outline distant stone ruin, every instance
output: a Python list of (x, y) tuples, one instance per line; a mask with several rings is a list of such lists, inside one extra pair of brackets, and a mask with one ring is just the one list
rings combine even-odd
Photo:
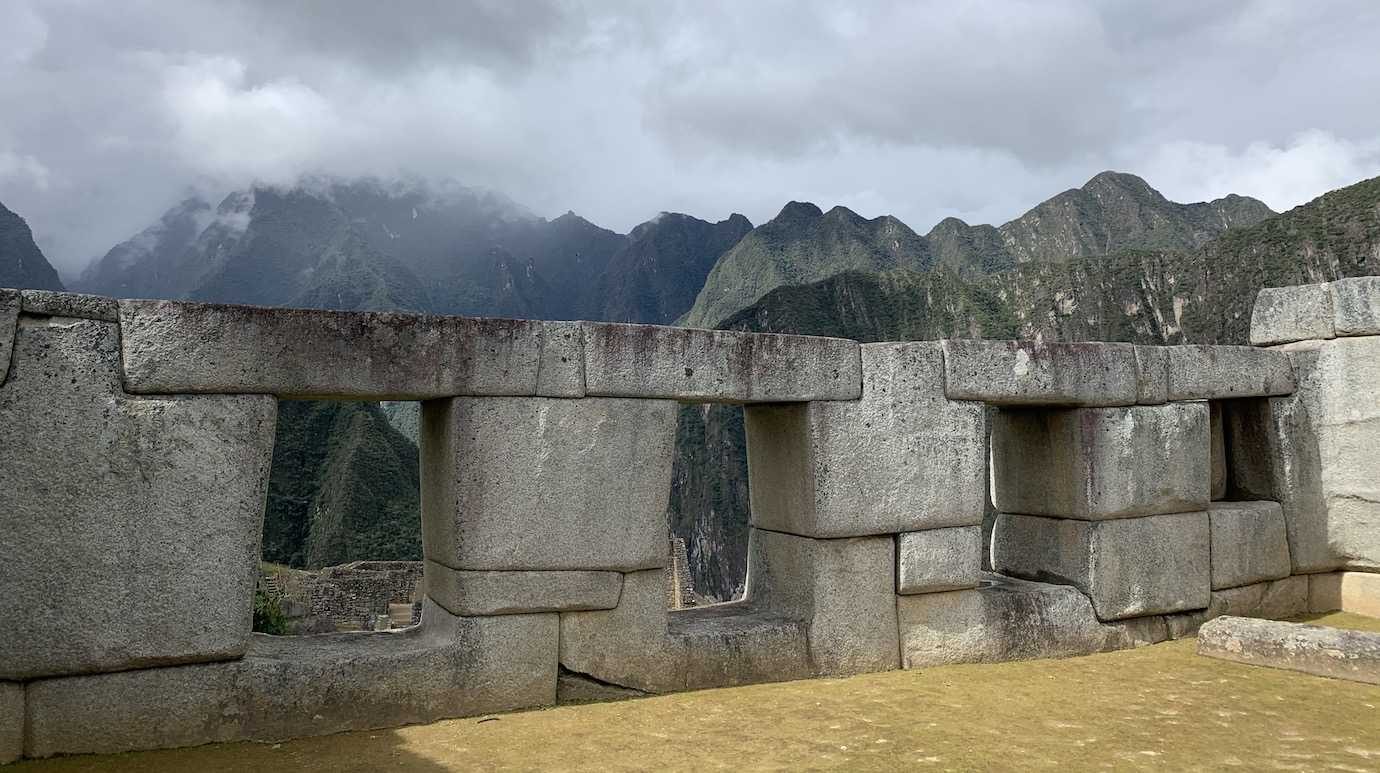
[[(1282, 618), (1346, 604), (1352, 576), (1380, 569), (1380, 278), (1261, 291), (1249, 347), (957, 340), (892, 343), (616, 324), (478, 319), (113, 300), (40, 291), (0, 291), (0, 598), (26, 613), (0, 626), (0, 759), (297, 737), (552, 705), (586, 684), (628, 695), (959, 663), (1078, 655), (1183, 637), (1218, 615)], [(278, 400), (419, 400), (424, 568), (421, 624), (401, 630), (286, 637), (251, 634), (251, 614)], [(667, 611), (667, 509), (678, 401), (745, 404), (752, 517), (746, 594), (740, 601)]]
[[(415, 624), (420, 621), (423, 572), (423, 563), (419, 561), (358, 561), (316, 570), (301, 570), (278, 567), (263, 570), (259, 574), (256, 591), (274, 601), (284, 616), (292, 634), (331, 633), (341, 631), (382, 630)], [(406, 607), (405, 619), (399, 619), (399, 607)]]

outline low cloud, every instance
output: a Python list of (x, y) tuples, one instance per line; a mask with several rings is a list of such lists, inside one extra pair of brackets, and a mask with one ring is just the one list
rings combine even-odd
[(68, 274), (149, 223), (191, 188), (220, 192), (262, 181), (282, 184), (315, 173), (451, 179), (500, 191), (548, 217), (570, 209), (621, 231), (666, 209), (717, 219), (737, 210), (760, 223), (792, 198), (850, 206), (868, 216), (893, 213), (923, 232), (944, 216), (998, 223), (1108, 167), (1137, 173), (1178, 201), (1209, 198), (1232, 192), (1255, 195), (1279, 210), (1380, 172), (1380, 103), (1372, 98), (1380, 5), (1361, 0), (1304, 5), (1263, 0), (1235, 0), (1203, 6), (1019, 0), (996, 6), (943, 2), (730, 2), (430, 1), (397, 7), (364, 0), (220, 3), (202, 0), (157, 5), (14, 0), (0, 31), (0, 101), (15, 108), (0, 113), (0, 200), (28, 218), (46, 252)]

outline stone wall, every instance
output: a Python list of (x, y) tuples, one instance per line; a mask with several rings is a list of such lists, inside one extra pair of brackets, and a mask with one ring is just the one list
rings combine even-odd
[[(51, 610), (0, 629), (0, 759), (295, 737), (540, 706), (583, 698), (582, 686), (650, 693), (963, 662), (1075, 655), (1185, 636), (1217, 614), (1289, 617), (1369, 585), (1333, 579), (1376, 569), (1377, 408), (1373, 386), (1380, 292), (1372, 282), (1264, 292), (1257, 314), (1261, 348), (972, 341), (885, 343), (646, 326), (479, 319), (181, 304), (0, 291), (0, 542), (0, 594), (17, 608)], [(249, 632), (276, 399), (424, 400), (419, 430), (424, 555), (421, 624), (404, 630), (277, 638)], [(677, 401), (745, 404), (752, 516), (746, 594), (738, 601), (668, 611), (666, 512)], [(983, 572), (984, 516), (995, 504), (989, 551), (993, 572)]]

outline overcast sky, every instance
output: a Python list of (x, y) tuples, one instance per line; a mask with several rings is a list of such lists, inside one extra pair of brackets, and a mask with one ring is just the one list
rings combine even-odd
[(759, 224), (792, 198), (848, 206), (867, 216), (894, 213), (922, 233), (946, 215), (997, 224), (1107, 168), (1135, 172), (1176, 201), (1194, 201), (1239, 191), (1284, 209), (1380, 172), (1380, 1), (1060, 2), (840, 2), (711, 0), (584, 3), (549, 0), (305, 1), (0, 0), (0, 201), (27, 218), (49, 257), (67, 274), (143, 227), (192, 188), (220, 193), (258, 181), (287, 184), (303, 173), (447, 178), (500, 191), (547, 217), (571, 210), (621, 232), (665, 209), (717, 220), (737, 210)]

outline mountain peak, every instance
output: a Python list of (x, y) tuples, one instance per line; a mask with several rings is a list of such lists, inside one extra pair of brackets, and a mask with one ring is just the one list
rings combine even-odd
[(774, 220), (781, 221), (796, 221), (816, 219), (823, 216), (822, 210), (815, 204), (808, 202), (790, 201), (783, 208)]
[(28, 224), (22, 217), (0, 204), (0, 287), (63, 290), (63, 285), (56, 271), (48, 262), (34, 241)]

